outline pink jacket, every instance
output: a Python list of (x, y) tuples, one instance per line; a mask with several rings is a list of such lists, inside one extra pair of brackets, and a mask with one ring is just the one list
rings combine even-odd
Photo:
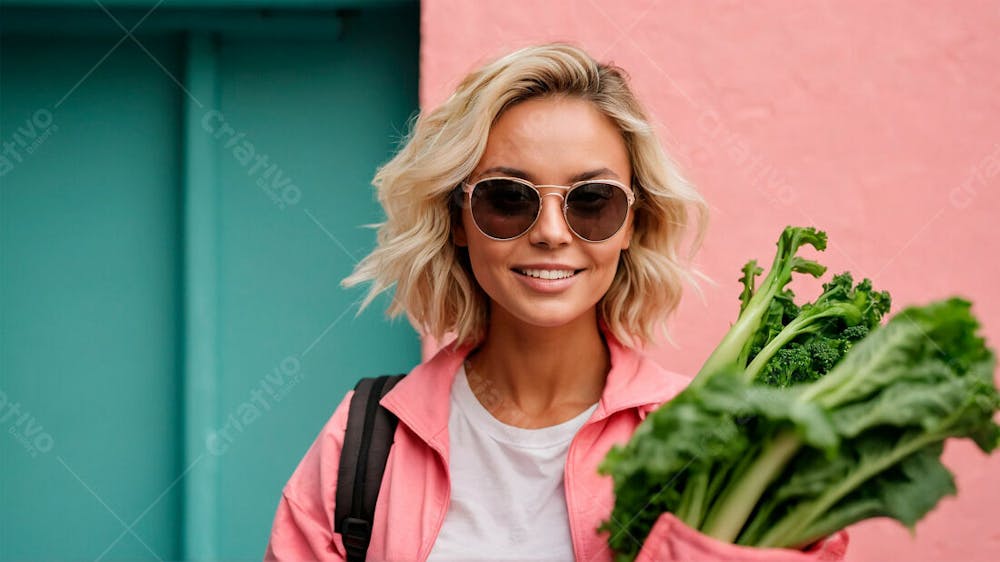
[[(446, 516), (450, 498), (448, 422), (451, 384), (471, 346), (445, 349), (415, 368), (380, 401), (399, 418), (375, 513), (367, 560), (425, 562)], [(597, 408), (570, 443), (564, 471), (565, 495), (574, 554), (577, 562), (610, 562), (613, 554), (607, 544), (607, 533), (598, 534), (595, 529), (609, 516), (614, 500), (611, 478), (597, 474), (597, 467), (613, 444), (624, 444), (647, 414), (680, 392), (690, 379), (668, 371), (635, 351), (626, 348), (605, 331), (612, 366)], [(343, 561), (347, 558), (340, 534), (332, 532), (339, 459), (351, 395), (349, 391), (285, 485), (276, 513), (265, 559), (290, 561), (307, 560)], [(730, 559), (799, 561), (842, 559), (847, 540), (843, 531), (806, 553), (746, 548), (719, 543), (684, 526), (670, 514), (663, 514), (651, 532), (637, 561)]]

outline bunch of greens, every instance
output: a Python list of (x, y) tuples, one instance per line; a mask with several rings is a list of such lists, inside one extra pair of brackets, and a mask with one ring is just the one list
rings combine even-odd
[(849, 272), (834, 276), (814, 302), (798, 306), (788, 286), (794, 272), (820, 277), (827, 268), (797, 255), (803, 245), (825, 250), (826, 234), (811, 228), (785, 228), (772, 267), (758, 289), (755, 279), (764, 272), (752, 260), (743, 269), (740, 315), (688, 388), (653, 413), (640, 425), (627, 445), (612, 448), (598, 470), (613, 478), (616, 501), (610, 518), (598, 530), (610, 532), (609, 542), (618, 561), (633, 560), (660, 513), (671, 512), (691, 527), (720, 540), (750, 546), (800, 548), (860, 520), (873, 517), (891, 517), (912, 528), (943, 496), (956, 493), (952, 476), (940, 461), (943, 443), (949, 437), (969, 437), (987, 454), (1000, 444), (1000, 428), (992, 420), (1000, 405), (994, 379), (995, 357), (982, 340), (968, 302), (954, 298), (904, 310), (879, 326), (891, 303), (888, 293), (874, 291), (867, 279), (855, 285)]

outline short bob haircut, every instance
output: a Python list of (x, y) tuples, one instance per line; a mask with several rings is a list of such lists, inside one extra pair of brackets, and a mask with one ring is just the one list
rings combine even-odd
[[(613, 283), (598, 304), (599, 318), (619, 341), (633, 348), (651, 342), (666, 329), (666, 320), (679, 303), (683, 282), (702, 276), (680, 260), (680, 248), (689, 228), (695, 226), (688, 258), (699, 248), (706, 228), (708, 206), (662, 148), (649, 119), (628, 85), (626, 72), (611, 64), (598, 63), (582, 49), (562, 42), (518, 49), (469, 74), (446, 101), (431, 112), (418, 115), (398, 153), (378, 170), (372, 182), (387, 219), (378, 225), (377, 246), (341, 284), (347, 288), (371, 280), (371, 287), (360, 308), (364, 309), (380, 292), (396, 290), (387, 313), (391, 318), (405, 312), (418, 330), (441, 340), (451, 332), (459, 345), (479, 342), (486, 334), (490, 300), (477, 283), (468, 263), (467, 249), (454, 246), (451, 227), (459, 211), (452, 193), (473, 172), (484, 152), (491, 127), (504, 111), (520, 101), (548, 96), (572, 96), (591, 101), (620, 128), (629, 154), (637, 200), (634, 210), (633, 236), (629, 248), (623, 251)], [(691, 209), (698, 215), (692, 226)]]

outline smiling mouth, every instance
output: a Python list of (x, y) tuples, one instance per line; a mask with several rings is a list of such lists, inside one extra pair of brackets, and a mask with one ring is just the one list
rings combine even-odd
[(530, 269), (514, 269), (514, 271), (524, 276), (534, 278), (546, 280), (556, 280), (568, 278), (574, 276), (584, 270), (552, 270)]

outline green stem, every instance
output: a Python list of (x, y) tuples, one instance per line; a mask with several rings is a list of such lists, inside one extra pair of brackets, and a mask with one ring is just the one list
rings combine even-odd
[(675, 515), (675, 516), (683, 522), (688, 523), (689, 519), (688, 513), (689, 514), (694, 493), (694, 489), (691, 485), (694, 476), (688, 478), (683, 491)]
[(818, 328), (817, 323), (826, 318), (837, 316), (841, 312), (836, 308), (830, 308), (817, 313), (802, 313), (785, 326), (775, 337), (771, 339), (749, 364), (744, 372), (745, 381), (754, 382), (761, 372), (774, 355), (788, 343), (800, 335), (816, 331)]
[(755, 381), (765, 366), (776, 353), (790, 341), (805, 331), (801, 327), (809, 323), (804, 321), (799, 322), (800, 316), (791, 322), (786, 326), (773, 338), (761, 350), (748, 365), (744, 372), (744, 378), (747, 382), (751, 382)]
[(737, 321), (725, 335), (720, 343), (713, 351), (707, 359), (690, 385), (700, 385), (717, 372), (739, 365), (738, 360), (743, 349), (748, 343), (758, 328), (765, 309), (758, 307), (751, 307), (745, 316)]
[(751, 520), (739, 536), (736, 544), (751, 546), (755, 545), (761, 535), (764, 531), (770, 520), (771, 515), (779, 502), (772, 497), (767, 502), (758, 509)]
[(803, 443), (793, 430), (784, 430), (769, 441), (760, 455), (743, 475), (726, 489), (709, 514), (702, 528), (702, 532), (722, 541), (733, 543), (765, 490), (782, 471), (789, 461), (800, 448)]
[(904, 458), (925, 446), (945, 438), (947, 436), (940, 433), (929, 433), (920, 435), (894, 448), (891, 453), (872, 463), (861, 467), (815, 500), (801, 505), (788, 513), (766, 534), (756, 546), (765, 547), (791, 547), (799, 545), (790, 542), (802, 536), (803, 531), (841, 499), (872, 477), (889, 468)]
[[(693, 475), (687, 482), (687, 486), (691, 490), (690, 501), (684, 522), (689, 526), (694, 529), (698, 528), (704, 516), (706, 498), (709, 479), (708, 470), (703, 470)], [(689, 492), (686, 487), (685, 496)]]
[[(707, 489), (705, 503), (706, 507), (714, 504), (714, 499), (719, 497), (719, 494), (728, 480), (735, 474), (741, 474), (746, 465), (742, 461), (737, 465), (728, 463), (724, 466), (715, 466), (714, 470)], [(744, 459), (748, 458), (753, 454), (752, 449), (744, 452)]]

